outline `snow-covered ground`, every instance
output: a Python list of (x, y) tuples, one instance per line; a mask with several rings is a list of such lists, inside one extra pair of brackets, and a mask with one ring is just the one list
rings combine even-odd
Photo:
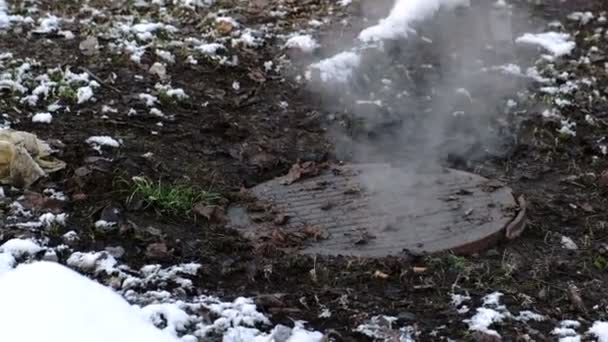
[[(224, 302), (217, 298), (203, 295), (193, 296), (183, 295), (193, 290), (192, 281), (188, 278), (197, 274), (200, 264), (183, 264), (165, 268), (158, 265), (147, 265), (136, 271), (121, 264), (107, 252), (86, 253), (78, 252), (71, 253), (67, 260), (68, 267), (55, 262), (35, 259), (56, 260), (58, 253), (64, 252), (70, 247), (47, 248), (30, 239), (12, 239), (0, 246), (0, 299), (3, 304), (0, 313), (0, 340), (29, 342), (40, 341), (56, 342), (87, 341), (181, 341), (188, 342), (204, 340), (211, 336), (223, 336), (223, 341), (256, 341), (273, 342), (279, 334), (284, 341), (321, 341), (323, 334), (307, 330), (304, 322), (297, 322), (293, 328), (280, 325), (272, 328), (267, 317), (257, 311), (252, 299), (240, 297), (230, 302)], [(89, 276), (105, 281), (105, 286)]]

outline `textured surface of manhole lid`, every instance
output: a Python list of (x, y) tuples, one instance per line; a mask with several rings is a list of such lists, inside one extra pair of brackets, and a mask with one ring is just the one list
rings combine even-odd
[(229, 212), (229, 224), (242, 232), (245, 236), (253, 239), (274, 229), (284, 232), (301, 232), (313, 228), (324, 234), (322, 239), (307, 239), (300, 248), (301, 253), (311, 254), (377, 257), (410, 253), (433, 253), (448, 250), (460, 253), (474, 253), (488, 247), (503, 236), (505, 227), (515, 219), (518, 204), (509, 188), (501, 184), (471, 173), (450, 169), (446, 169), (433, 173), (412, 174), (384, 164), (359, 164), (328, 167), (317, 176), (286, 185), (284, 177), (280, 177), (254, 187), (251, 191), (260, 202), (267, 203), (273, 213), (288, 218), (284, 220), (268, 219), (262, 222), (253, 218), (253, 213), (242, 207), (230, 207)]

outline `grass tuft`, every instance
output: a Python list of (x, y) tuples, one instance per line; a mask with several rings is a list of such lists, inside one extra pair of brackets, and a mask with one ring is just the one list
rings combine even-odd
[(133, 177), (131, 193), (128, 199), (129, 203), (135, 198), (139, 198), (143, 199), (148, 207), (153, 207), (163, 212), (174, 214), (191, 214), (193, 206), (198, 203), (203, 203), (210, 206), (218, 205), (223, 198), (220, 194), (202, 190), (190, 186), (178, 184), (165, 184), (160, 181), (156, 182), (144, 177)]

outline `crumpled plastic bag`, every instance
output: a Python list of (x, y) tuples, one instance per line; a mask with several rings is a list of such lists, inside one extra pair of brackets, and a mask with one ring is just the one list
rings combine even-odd
[(36, 135), (26, 132), (9, 129), (0, 129), (0, 183), (18, 186), (29, 187), (39, 179), (51, 173), (64, 169), (66, 167), (66, 163), (50, 155), (53, 151), (49, 144), (37, 138)]

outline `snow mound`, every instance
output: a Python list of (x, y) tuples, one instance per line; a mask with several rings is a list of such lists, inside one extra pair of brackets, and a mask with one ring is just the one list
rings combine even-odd
[(55, 342), (105, 342), (109, 341), (120, 342), (144, 341), (149, 342), (175, 342), (179, 340), (162, 332), (144, 319), (143, 315), (112, 290), (97, 283), (59, 264), (50, 262), (36, 262), (36, 263), (20, 265), (14, 270), (0, 275), (0, 298), (3, 308), (0, 312), (0, 340), (5, 341), (36, 342), (40, 341)]
[(0, 0), (0, 29), (4, 29), (9, 27), (10, 25), (10, 19), (7, 13), (7, 9), (8, 9), (6, 2), (4, 0)]

